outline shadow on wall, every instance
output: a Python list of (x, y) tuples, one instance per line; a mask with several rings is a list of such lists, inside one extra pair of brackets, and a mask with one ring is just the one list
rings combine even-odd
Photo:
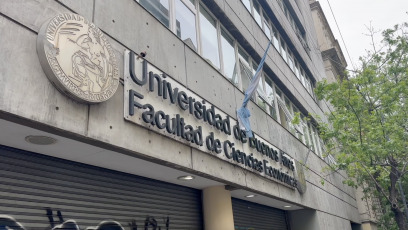
[(292, 211), (288, 212), (289, 222), (290, 222), (291, 230), (320, 230), (319, 226), (318, 221), (317, 215), (315, 210), (311, 210), (303, 209), (305, 210), (300, 210)]
[(363, 230), (362, 226), (360, 225), (362, 224), (351, 223), (351, 226), (352, 230)]

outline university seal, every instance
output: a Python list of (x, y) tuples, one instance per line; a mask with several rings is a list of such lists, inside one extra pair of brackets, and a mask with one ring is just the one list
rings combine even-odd
[(112, 47), (100, 29), (92, 23), (80, 15), (69, 13), (64, 13), (56, 16), (50, 19), (42, 25), (37, 40), (37, 51), (41, 65), (46, 75), (56, 88), (70, 97), (82, 103), (99, 103), (107, 100), (115, 94), (119, 83), (119, 78), (117, 62)]

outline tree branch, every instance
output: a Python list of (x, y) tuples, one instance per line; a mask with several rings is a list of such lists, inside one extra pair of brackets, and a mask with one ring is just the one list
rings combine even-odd
[(357, 160), (358, 164), (359, 162), (360, 164), (364, 169), (368, 175), (369, 175), (376, 185), (378, 189), (387, 200), (390, 204), (392, 204), (391, 200), (389, 198), (385, 192), (384, 192), (382, 187), (381, 186), (374, 177), (372, 174), (371, 176), (371, 174), (367, 168), (364, 164)]
[(358, 121), (359, 125), (359, 131), (360, 143), (361, 147), (363, 144), (362, 135), (362, 131), (361, 122), (360, 118), (357, 113), (353, 107), (350, 102), (350, 92), (351, 90), (349, 85), (348, 90), (348, 96), (347, 103), (352, 110)]

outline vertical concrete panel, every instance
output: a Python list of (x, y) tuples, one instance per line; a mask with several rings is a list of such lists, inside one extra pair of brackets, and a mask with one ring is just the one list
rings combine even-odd
[(290, 200), (291, 202), (300, 203), (301, 201), (301, 195), (297, 190), (297, 189), (290, 188), (284, 185), (279, 184), (278, 186), (279, 188), (280, 198), (284, 199), (285, 200)]
[[(120, 84), (117, 91), (113, 97), (107, 101), (102, 103), (90, 106), (89, 111), (89, 116), (88, 137), (125, 149), (129, 150), (139, 156), (147, 158), (153, 158), (154, 160), (165, 161), (182, 167), (191, 168), (191, 151), (190, 147), (186, 145), (137, 125), (124, 120), (124, 87)], [(108, 38), (114, 50), (118, 61), (119, 75), (124, 77), (124, 52), (125, 48), (112, 39)]]
[(231, 196), (230, 191), (225, 190), (224, 186), (218, 186), (216, 187), (211, 187), (203, 189), (203, 208), (204, 222), (205, 230), (234, 230), (234, 224), (232, 207)]
[(246, 173), (245, 175), (247, 186), (247, 187), (252, 188), (257, 188), (257, 190), (275, 197), (281, 197), (280, 193), (279, 186), (276, 182), (272, 182), (271, 180), (261, 177), (253, 173)]
[(146, 59), (160, 69), (165, 72), (179, 82), (184, 85), (186, 84), (186, 78), (184, 50), (185, 44), (174, 34), (149, 13), (140, 5), (136, 1), (130, 0), (113, 1), (109, 0), (97, 0), (95, 7), (94, 23), (104, 31), (127, 47), (138, 53), (145, 51), (147, 52)]
[(94, 0), (80, 0), (82, 1), (74, 0), (57, 0), (78, 14), (79, 14), (92, 21), (93, 15)]
[(193, 51), (189, 49), (185, 49), (186, 55), (187, 86), (188, 88), (203, 98), (204, 98), (212, 104), (225, 112), (232, 117), (236, 118), (236, 105), (235, 101), (234, 92), (235, 87), (223, 76), (216, 70), (207, 62)]
[(59, 13), (64, 12), (71, 12), (56, 1), (54, 0), (0, 0), (0, 12), (16, 21), (22, 24), (35, 31), (38, 31), (43, 23), (43, 22)]
[(0, 48), (1, 52), (0, 59), (0, 110), (23, 117), (53, 126), (82, 135), (86, 134), (87, 112), (88, 108), (87, 105), (77, 103), (61, 93), (53, 86), (44, 73), (42, 68), (39, 62), (36, 50), (36, 43), (37, 35), (31, 31), (1, 16), (0, 17)]
[(245, 176), (248, 172), (244, 169), (240, 167), (226, 162), (216, 157), (192, 148), (192, 154), (191, 158), (192, 164), (192, 168), (198, 172), (203, 173), (212, 177), (218, 178), (222, 180), (227, 181), (233, 184), (237, 184), (241, 186), (246, 186)]
[(317, 202), (315, 192), (316, 188), (312, 185), (310, 183), (306, 182), (307, 189), (305, 193), (300, 196), (300, 200), (302, 204), (306, 205), (308, 207), (313, 208), (317, 208)]
[(330, 214), (318, 211), (317, 210), (316, 214), (318, 221), (319, 229), (330, 230), (340, 230), (338, 229), (345, 230), (351, 230), (351, 225), (350, 221), (347, 220)]
[(235, 119), (237, 119), (236, 114), (236, 112), (240, 105), (237, 105), (236, 103), (235, 96), (236, 90), (237, 88), (228, 81), (229, 82), (225, 83), (225, 88), (221, 90), (221, 99), (223, 103), (222, 107), (219, 108), (221, 109), (230, 116)]
[(97, 140), (125, 149), (132, 152), (137, 156), (153, 159), (155, 161), (163, 161), (183, 167), (191, 168), (191, 148), (188, 146), (150, 130), (124, 120), (123, 108), (124, 104), (123, 87), (119, 86), (118, 90), (114, 96), (109, 101), (96, 105), (92, 105), (90, 108), (88, 137)]

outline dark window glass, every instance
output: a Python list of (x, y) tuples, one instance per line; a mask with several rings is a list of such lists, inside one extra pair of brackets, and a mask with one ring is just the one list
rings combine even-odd
[(161, 22), (167, 27), (169, 28), (169, 0), (140, 0), (139, 3), (147, 10), (151, 13)]

